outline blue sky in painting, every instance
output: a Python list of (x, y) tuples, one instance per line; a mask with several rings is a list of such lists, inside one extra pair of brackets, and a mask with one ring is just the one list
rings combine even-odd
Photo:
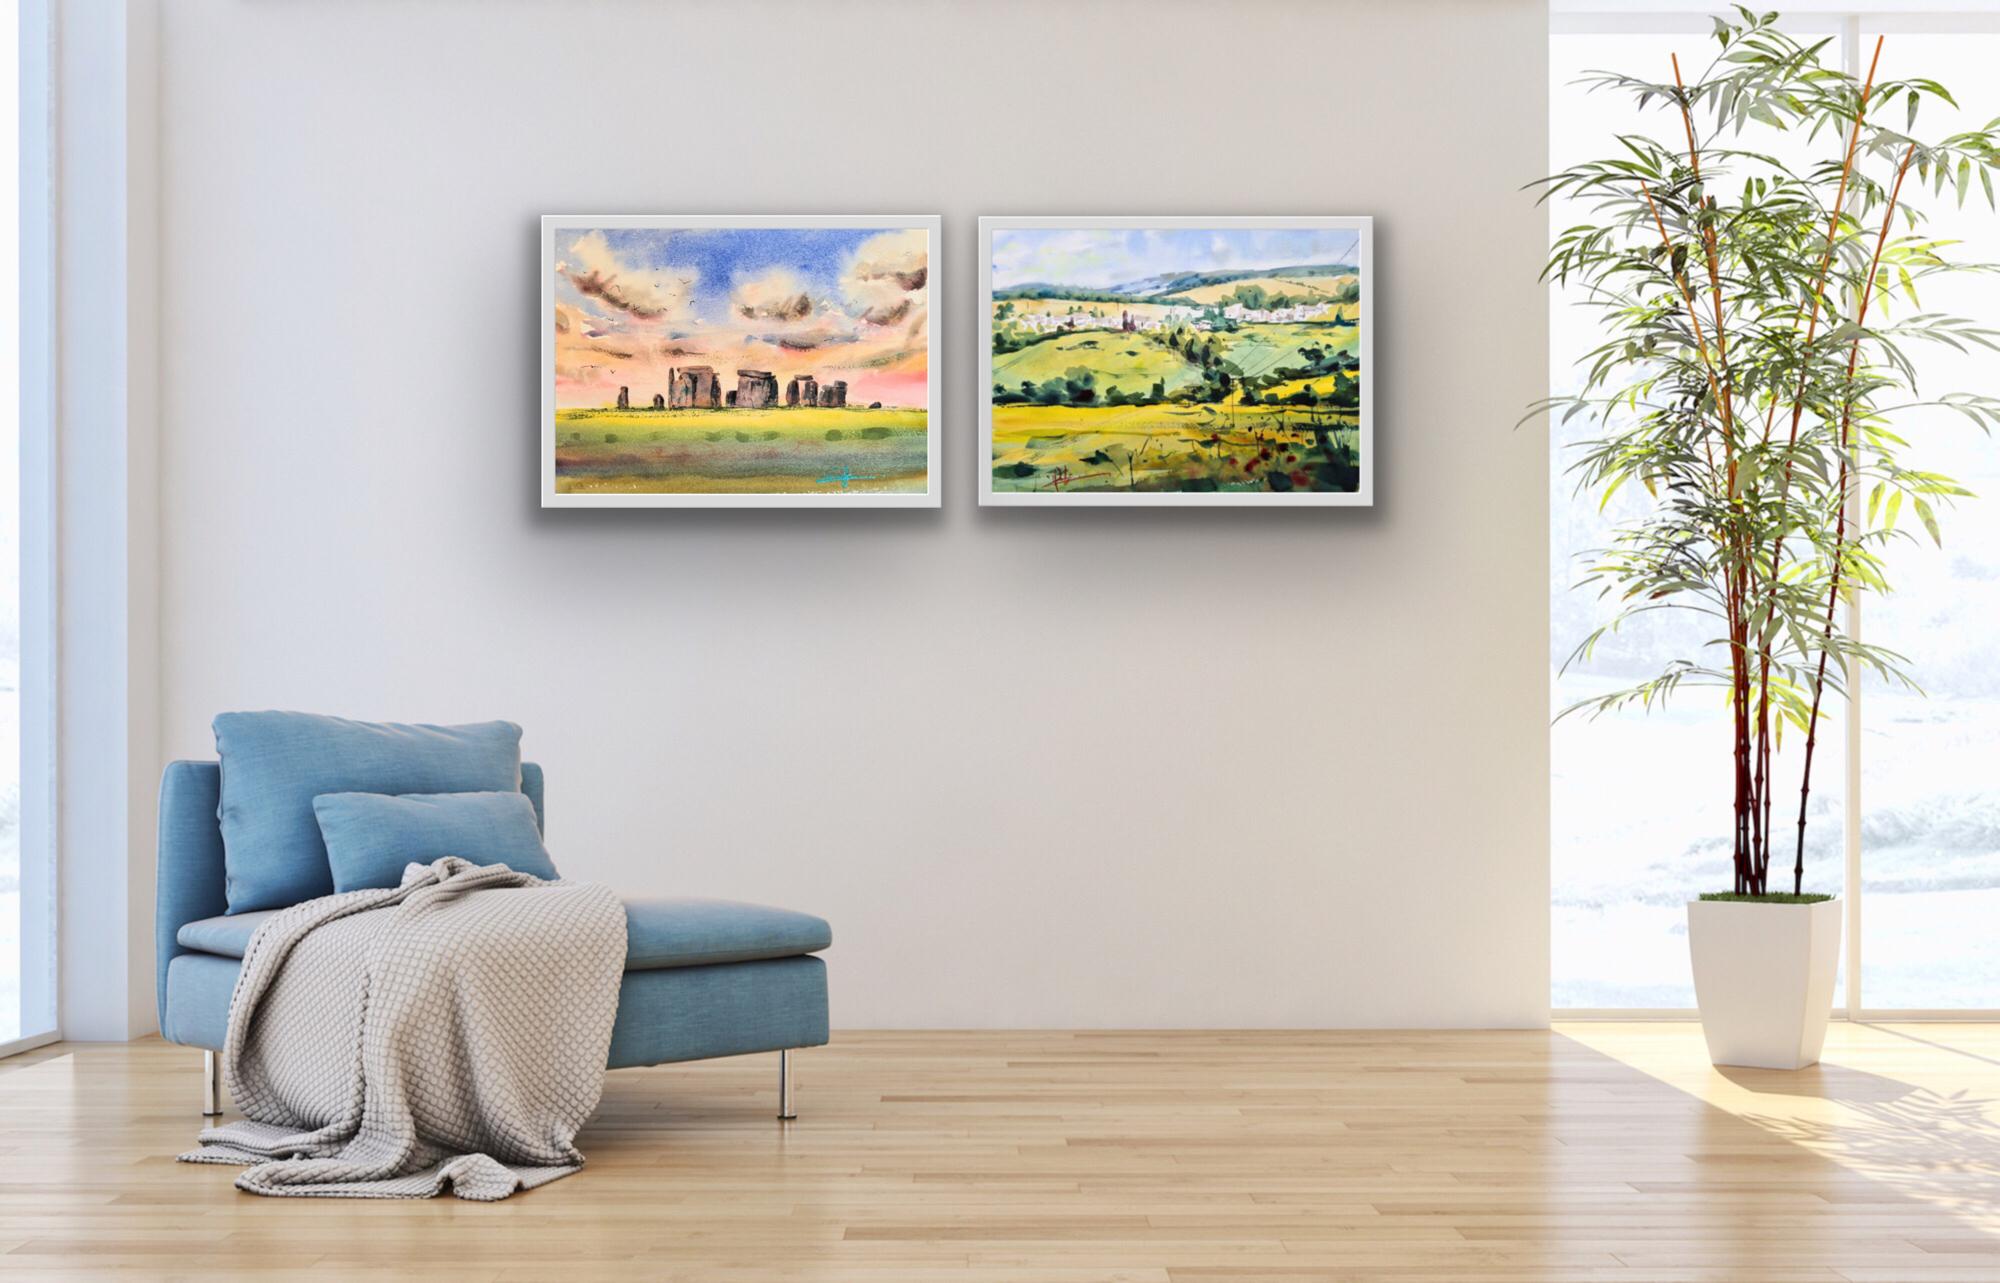
[[(814, 298), (838, 298), (840, 277), (855, 249), (884, 228), (837, 228), (603, 229), (601, 233), (620, 261), (635, 269), (670, 271), (693, 268), (691, 310), (700, 320), (717, 321), (727, 314), (733, 286), (777, 267), (795, 273)], [(583, 231), (565, 232), (557, 247), (557, 258), (564, 258)]]
[(1103, 289), (1163, 274), (1325, 264), (1356, 264), (1360, 232), (1351, 228), (1188, 228), (995, 228), (992, 239), (992, 285), (997, 290), (1038, 282)]

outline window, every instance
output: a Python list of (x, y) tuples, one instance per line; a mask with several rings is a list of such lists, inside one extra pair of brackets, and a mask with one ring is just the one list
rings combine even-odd
[[(1943, 514), (1945, 548), (1909, 541), (1891, 555), (1896, 595), (1868, 602), (1861, 635), (1908, 655), (1926, 696), (1864, 683), (1853, 742), (1833, 701), (1822, 721), (1806, 862), (1808, 889), (1843, 893), (1860, 911), (1860, 940), (1848, 939), (1837, 1002), (1850, 1010), (1993, 1010), (2000, 1007), (2000, 790), (1992, 771), (2000, 756), (2000, 444), (1950, 414), (1900, 421), (1927, 466), (1954, 475), (1981, 496)], [(1559, 1010), (1685, 1009), (1694, 1006), (1685, 935), (1685, 900), (1728, 883), (1727, 712), (1696, 695), (1662, 711), (1559, 721), (1552, 729), (1552, 1003)], [(1574, 84), (1584, 70), (1665, 68), (1670, 51), (1704, 66), (1715, 49), (1706, 16), (1575, 12), (1556, 16), (1551, 43), (1551, 168), (1617, 152), (1617, 132), (1661, 128), (1661, 118)], [(2000, 61), (2000, 21), (1987, 14), (1866, 16), (1818, 11), (1793, 24), (1798, 34), (1828, 35), (1848, 67), (1887, 29), (1881, 76), (1932, 75), (1959, 94), (1968, 126), (2000, 116), (2000, 92), (1989, 72)], [(1616, 498), (1605, 514), (1573, 494), (1565, 446), (1591, 432), (1580, 420), (1551, 434), (1551, 663), (1558, 668), (1601, 614), (1588, 592), (1573, 592), (1578, 554), (1595, 546), (1637, 496)], [(1702, 641), (1683, 620), (1624, 631), (1586, 664), (1552, 681), (1555, 709), (1645, 674)], [(1962, 212), (1932, 199), (1933, 233), (1962, 239), (1961, 258), (2000, 261), (2000, 221), (1978, 197)], [(1593, 344), (1592, 315), (1551, 291), (1551, 388), (1574, 387), (1573, 357)], [(2000, 387), (2000, 353), (1922, 352), (1918, 370), (1942, 389)], [(2000, 276), (1945, 281), (1924, 293), (1924, 306), (2000, 322)], [(1926, 135), (1953, 127), (1950, 113), (1927, 103), (1920, 124)], [(1845, 826), (1847, 785), (1858, 782), (1861, 824), (1850, 834)], [(1587, 209), (1552, 207), (1552, 228), (1589, 220)]]
[[(1942, 514), (1943, 550), (1911, 542), (1894, 561), (1896, 594), (1868, 602), (1862, 622), (1865, 637), (1908, 655), (1925, 695), (1864, 685), (1862, 700), (1861, 952), (1865, 1004), (1876, 1009), (2000, 1009), (2000, 716), (2000, 445), (1948, 412), (1905, 419), (1900, 429), (1936, 468), (1958, 479), (1979, 496)], [(1923, 121), (1928, 132), (1979, 127), (2000, 112), (1992, 71), (2000, 57), (2000, 32), (1897, 32), (1885, 39), (1882, 76), (1932, 75), (1958, 94), (1962, 112), (1927, 104)], [(1962, 241), (1957, 255), (1970, 261), (2000, 261), (2000, 228), (1973, 185), (1965, 210), (1934, 199), (1929, 234)], [(1928, 349), (1915, 353), (1920, 374), (1940, 388), (2000, 389), (2000, 352)], [(1989, 278), (1941, 281), (1922, 295), (1923, 307), (1979, 317), (2000, 327), (2000, 280)], [(1864, 30), (1862, 48), (1871, 50), (1876, 36)]]
[[(1695, 892), (1728, 882), (1727, 815), (1714, 805), (1727, 796), (1688, 766), (1711, 767), (1726, 780), (1728, 721), (1724, 708), (1687, 699), (1654, 714), (1626, 713), (1590, 720), (1571, 715), (1552, 727), (1552, 1002), (1559, 1008), (1680, 1008), (1694, 1005), (1684, 932), (1685, 903)], [(1599, 514), (1594, 503), (1577, 499), (1569, 476), (1570, 445), (1595, 433), (1582, 418), (1551, 429), (1551, 646), (1553, 715), (1580, 699), (1629, 684), (1702, 639), (1690, 636), (1691, 622), (1654, 614), (1652, 627), (1625, 631), (1598, 650), (1591, 663), (1560, 672), (1571, 650), (1603, 617), (1588, 592), (1574, 591), (1580, 552), (1602, 545), (1610, 529), (1636, 508), (1637, 495)], [(1551, 169), (1617, 150), (1616, 135), (1654, 127), (1630, 102), (1607, 94), (1585, 95), (1573, 83), (1589, 69), (1667, 66), (1669, 55), (1694, 43), (1691, 37), (1654, 34), (1556, 35), (1551, 44)], [(1595, 317), (1567, 291), (1551, 290), (1551, 385), (1572, 390), (1579, 382), (1573, 356), (1594, 346)], [(1552, 229), (1589, 221), (1588, 209), (1566, 201), (1551, 203)]]
[(53, 854), (48, 776), (49, 675), (52, 628), (48, 526), (50, 465), (48, 264), (50, 189), (48, 185), (48, 12), (41, 0), (21, 4), (17, 19), (0, 25), (0, 66), (7, 83), (0, 90), (0, 185), (0, 272), (9, 295), (0, 308), (0, 342), (18, 356), (0, 367), (0, 613), (0, 1055), (49, 1040), (55, 1035)]

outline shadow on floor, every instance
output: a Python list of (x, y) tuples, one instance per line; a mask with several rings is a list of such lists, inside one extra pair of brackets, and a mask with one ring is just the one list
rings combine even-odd
[[(1870, 1033), (1906, 1039), (1938, 1051), (1910, 1075), (1926, 1081), (1910, 1082), (1832, 1062), (1787, 1072), (1729, 1067), (1691, 1068), (1683, 1058), (1670, 1063), (1643, 1049), (1633, 1055), (1634, 1066), (1698, 1102), (1704, 1089), (1696, 1076), (1706, 1072), (1742, 1090), (1741, 1104), (1727, 1107), (1706, 1099), (1703, 1144), (1689, 1154), (1712, 1191), (1769, 1187), (1809, 1191), (1843, 1213), (1828, 1228), (1851, 1235), (1843, 1218), (1864, 1205), (1870, 1218), (1890, 1215), (1898, 1226), (1884, 1236), (1918, 1247), (1930, 1257), (1929, 1269), (1954, 1259), (1962, 1277), (2000, 1278), (2000, 1100), (1989, 1092), (1997, 1076), (1978, 1065), (2000, 1065), (1994, 1058), (1956, 1045), (1947, 1030), (1928, 1037), (1872, 1026)], [(1964, 1057), (1976, 1064), (1960, 1069), (1949, 1057)], [(1896, 1208), (1923, 1208), (1936, 1215), (1914, 1215)], [(1890, 1265), (1878, 1277), (1901, 1278)], [(1645, 1189), (1691, 1188), (1641, 1184)], [(1909, 1277), (1924, 1276), (1913, 1262)], [(1956, 1086), (1971, 1078), (1979, 1087)], [(1790, 1154), (1769, 1144), (1781, 1141)]]
[(1716, 1072), (1743, 1089), (1760, 1094), (1813, 1098), (1852, 1104), (1881, 1104), (1894, 1102), (1918, 1090), (1905, 1082), (1862, 1071), (1824, 1063), (1799, 1070), (1779, 1071), (1717, 1065)]

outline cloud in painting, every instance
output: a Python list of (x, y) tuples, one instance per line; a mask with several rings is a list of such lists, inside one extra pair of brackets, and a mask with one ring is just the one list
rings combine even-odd
[(813, 299), (798, 277), (787, 269), (775, 267), (736, 284), (731, 305), (742, 318), (754, 320), (799, 321), (811, 315), (814, 309)]
[(842, 296), (862, 321), (875, 325), (891, 325), (908, 318), (919, 302), (928, 280), (927, 237), (923, 229), (904, 229), (879, 233), (857, 247), (840, 281)]
[(620, 262), (601, 231), (590, 231), (578, 237), (570, 247), (569, 258), (556, 266), (581, 293), (641, 320), (666, 320), (684, 316), (695, 279), (692, 268), (667, 268), (663, 270), (634, 269)]
[(851, 343), (856, 341), (852, 328), (829, 316), (823, 316), (816, 324), (777, 331), (759, 336), (764, 340), (790, 351), (807, 352), (837, 344)]
[(577, 377), (591, 369), (604, 369), (632, 359), (640, 354), (642, 346), (631, 338), (608, 329), (604, 320), (577, 306), (557, 303), (555, 313), (557, 373), (564, 377)]

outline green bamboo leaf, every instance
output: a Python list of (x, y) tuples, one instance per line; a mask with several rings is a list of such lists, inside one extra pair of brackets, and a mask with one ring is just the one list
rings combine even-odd
[(1931, 505), (1921, 497), (1915, 497), (1913, 501), (1913, 506), (1920, 520), (1936, 546), (1941, 548), (1942, 544), (1940, 528)]
[(1630, 475), (1629, 471), (1621, 471), (1612, 477), (1605, 489), (1599, 504), (1598, 512), (1601, 514)]

